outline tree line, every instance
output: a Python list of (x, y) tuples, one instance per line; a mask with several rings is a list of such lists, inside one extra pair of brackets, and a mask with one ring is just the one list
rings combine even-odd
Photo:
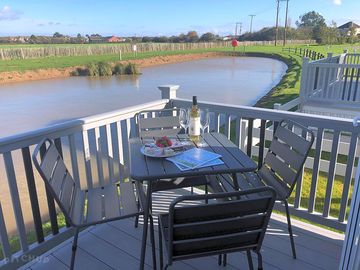
[[(287, 39), (298, 40), (307, 40), (311, 39), (320, 44), (331, 44), (352, 43), (359, 42), (360, 38), (356, 34), (355, 28), (351, 26), (349, 30), (342, 31), (338, 28), (336, 22), (332, 21), (330, 24), (326, 24), (325, 18), (319, 13), (314, 11), (310, 11), (300, 16), (298, 21), (296, 21), (296, 27), (287, 27), (286, 34)], [(246, 33), (236, 38), (240, 41), (255, 41), (274, 40), (276, 33), (276, 27), (266, 27), (258, 31), (251, 33)], [(279, 27), (278, 32), (278, 38), (283, 40), (285, 28), (283, 27)]]

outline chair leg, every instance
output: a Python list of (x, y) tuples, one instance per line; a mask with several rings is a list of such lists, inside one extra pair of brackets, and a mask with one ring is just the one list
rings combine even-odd
[[(205, 187), (205, 194), (208, 194), (208, 185), (206, 182)], [(207, 200), (206, 198), (205, 203), (208, 204), (208, 199)]]
[(156, 254), (155, 243), (155, 239), (154, 232), (155, 234), (154, 227), (153, 216), (151, 215), (149, 216), (150, 220), (150, 235), (152, 250), (153, 267), (153, 269), (157, 269), (156, 264)]
[(258, 259), (258, 270), (262, 270), (263, 268), (262, 256), (260, 252), (260, 251), (255, 252), (257, 253)]
[(227, 254), (223, 254), (223, 266), (226, 266), (227, 264)]
[(160, 226), (160, 222), (158, 226), (159, 234), (158, 232), (159, 240), (159, 253), (160, 265), (160, 269), (162, 270), (163, 268), (163, 250), (162, 235)]
[(72, 250), (72, 254), (71, 259), (70, 270), (73, 270), (74, 268), (75, 263), (75, 259), (77, 247), (77, 243), (78, 239), (79, 229), (77, 228), (76, 227), (73, 241)]
[(251, 255), (250, 250), (245, 251), (247, 252), (247, 256), (249, 267), (250, 270), (254, 270), (252, 259)]
[(293, 235), (292, 229), (290, 216), (288, 202), (285, 200), (284, 202), (286, 211), (288, 227), (288, 230), (290, 238), (291, 246), (292, 250), (293, 258), (296, 259), (296, 253), (294, 240)]
[(222, 254), (218, 255), (218, 265), (220, 266), (222, 263)]
[[(134, 223), (135, 228), (138, 228), (139, 219), (139, 215), (136, 215), (135, 220), (135, 225)], [(139, 197), (137, 203), (138, 210), (140, 210), (140, 202)]]

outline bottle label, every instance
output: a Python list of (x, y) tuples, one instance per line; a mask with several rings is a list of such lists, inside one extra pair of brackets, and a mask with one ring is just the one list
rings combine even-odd
[(192, 136), (199, 136), (200, 134), (200, 117), (191, 117), (189, 123), (189, 135)]

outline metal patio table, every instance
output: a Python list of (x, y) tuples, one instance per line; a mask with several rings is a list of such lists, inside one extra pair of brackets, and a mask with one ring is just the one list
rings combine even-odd
[[(205, 133), (203, 138), (209, 146), (201, 148), (215, 153), (220, 154), (224, 164), (211, 167), (200, 168), (187, 171), (182, 171), (176, 167), (173, 163), (162, 158), (153, 158), (145, 156), (139, 151), (143, 145), (141, 138), (134, 138), (130, 139), (130, 175), (133, 181), (146, 182), (147, 186), (144, 208), (144, 221), (141, 252), (140, 263), (140, 270), (144, 269), (145, 256), (149, 214), (151, 210), (152, 194), (152, 186), (156, 181), (161, 180), (175, 178), (191, 177), (203, 175), (231, 174), (233, 178), (233, 182), (235, 189), (239, 189), (236, 173), (251, 172), (256, 170), (257, 166), (255, 162), (222, 134), (218, 133)], [(186, 139), (186, 135), (177, 135), (180, 140)]]

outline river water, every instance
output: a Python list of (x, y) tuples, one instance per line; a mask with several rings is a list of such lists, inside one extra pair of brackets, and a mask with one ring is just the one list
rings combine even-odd
[[(0, 138), (77, 118), (120, 109), (125, 107), (159, 99), (161, 95), (157, 86), (165, 84), (174, 84), (181, 85), (176, 96), (189, 99), (196, 94), (200, 101), (210, 101), (240, 105), (252, 105), (278, 83), (286, 71), (287, 67), (284, 63), (274, 59), (249, 57), (217, 57), (186, 62), (148, 67), (141, 70), (142, 74), (137, 76), (129, 76), (101, 78), (76, 77), (9, 84), (0, 86)], [(30, 204), (20, 151), (14, 151), (13, 156), (22, 209), (27, 228), (32, 228), (32, 217)], [(8, 231), (13, 234), (16, 228), (9, 191), (2, 159), (0, 157), (0, 199), (3, 210)], [(47, 206), (42, 181), (36, 176), (36, 182), (41, 212), (45, 221)]]

